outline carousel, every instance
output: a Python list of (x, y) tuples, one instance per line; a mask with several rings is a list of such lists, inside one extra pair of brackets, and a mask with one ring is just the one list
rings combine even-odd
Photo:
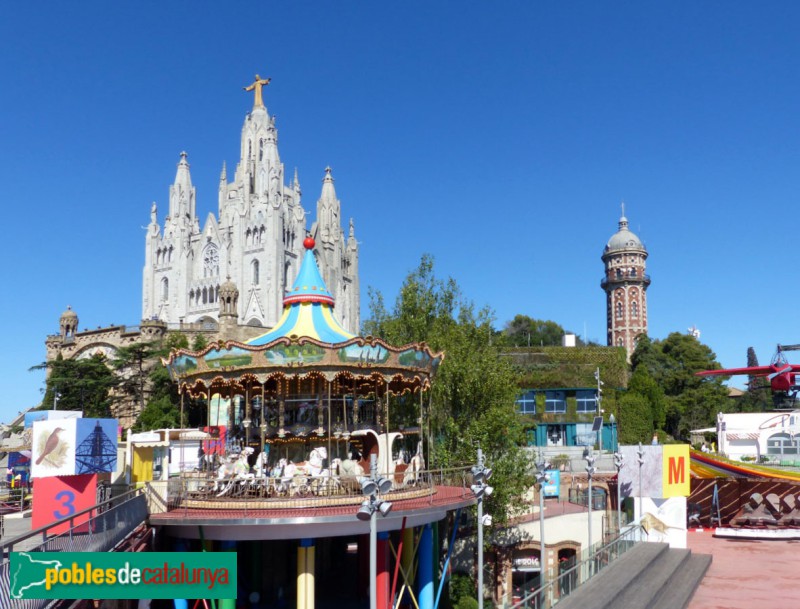
[[(284, 298), (284, 313), (275, 328), (246, 342), (219, 341), (196, 353), (185, 349), (174, 350), (164, 363), (179, 386), (182, 425), (188, 407), (205, 407), (207, 439), (202, 444), (201, 471), (181, 472), (186, 482), (180, 500), (185, 508), (233, 508), (243, 501), (250, 508), (279, 508), (304, 499), (317, 499), (308, 505), (339, 505), (363, 500), (359, 484), (377, 467), (377, 475), (390, 481), (399, 498), (434, 492), (425, 476), (426, 402), (432, 378), (444, 356), (421, 343), (395, 347), (378, 338), (354, 336), (341, 327), (333, 313), (335, 303), (320, 274), (313, 251), (315, 241), (309, 237), (304, 240), (305, 255), (294, 285)], [(238, 289), (228, 281), (220, 290), (221, 316), (237, 314)]]

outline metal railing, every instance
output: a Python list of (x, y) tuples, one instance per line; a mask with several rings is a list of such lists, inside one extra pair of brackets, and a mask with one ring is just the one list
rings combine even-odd
[[(327, 475), (313, 476), (301, 474), (290, 477), (261, 477), (247, 476), (219, 480), (199, 472), (170, 479), (166, 484), (166, 497), (160, 493), (156, 483), (147, 486), (151, 501), (155, 500), (168, 511), (196, 509), (209, 510), (243, 510), (245, 518), (251, 510), (306, 508), (321, 508), (360, 502), (364, 498), (360, 483), (365, 475)], [(433, 491), (439, 486), (460, 488), (460, 496), (466, 499), (474, 497), (474, 493), (469, 489), (473, 479), (469, 467), (454, 468), (385, 474), (378, 473), (392, 481), (392, 489), (384, 496), (388, 500), (401, 500), (405, 498), (423, 499), (432, 505), (453, 500), (452, 494), (445, 497)]]
[[(122, 493), (118, 496), (45, 526), (8, 540), (0, 540), (0, 607), (5, 607), (4, 601), (11, 598), (10, 565), (10, 553), (19, 551), (32, 552), (106, 552), (114, 549), (147, 519), (147, 504), (143, 488)], [(39, 609), (55, 605), (59, 600), (31, 600), (14, 600), (12, 607), (24, 609)], [(53, 531), (62, 529), (66, 525), (66, 530), (57, 533)]]
[(596, 544), (580, 553), (580, 561), (573, 566), (560, 572), (556, 578), (551, 572), (546, 579), (545, 587), (533, 590), (519, 601), (511, 605), (510, 609), (546, 609), (556, 604), (611, 564), (618, 558), (642, 541), (638, 529), (633, 527), (626, 530), (619, 536), (607, 544)]

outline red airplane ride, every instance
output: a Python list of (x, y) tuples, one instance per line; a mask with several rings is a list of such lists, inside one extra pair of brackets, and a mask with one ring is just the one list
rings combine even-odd
[(800, 364), (790, 364), (784, 355), (784, 351), (800, 350), (800, 345), (778, 345), (776, 353), (768, 366), (758, 366), (730, 369), (710, 370), (695, 373), (700, 376), (722, 375), (726, 376), (745, 375), (760, 377), (766, 376), (770, 380), (771, 388), (774, 392), (796, 392), (800, 387), (796, 383), (796, 375), (800, 370)]

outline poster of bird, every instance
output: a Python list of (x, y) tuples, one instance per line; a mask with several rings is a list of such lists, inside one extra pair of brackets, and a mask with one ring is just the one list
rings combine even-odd
[(31, 478), (65, 475), (71, 475), (75, 473), (75, 454), (76, 426), (78, 419), (56, 419), (52, 420), (37, 421), (33, 422), (32, 447), (32, 459)]
[(641, 516), (638, 523), (646, 537), (647, 541), (666, 542), (673, 548), (687, 548), (687, 535), (686, 520), (687, 502), (685, 497), (678, 497), (655, 499), (646, 497), (641, 499)]

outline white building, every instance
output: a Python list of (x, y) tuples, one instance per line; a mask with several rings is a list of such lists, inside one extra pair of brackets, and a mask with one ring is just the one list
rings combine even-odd
[[(146, 241), (142, 302), (142, 319), (157, 319), (168, 323), (217, 322), (219, 318), (219, 289), (228, 278), (239, 288), (238, 325), (273, 327), (283, 311), (282, 301), (286, 290), (292, 285), (302, 259), (304, 239), (307, 233), (306, 211), (301, 205), (301, 190), (296, 170), (290, 184), (286, 184), (285, 168), (279, 157), (277, 129), (262, 100), (261, 88), (269, 82), (256, 77), (256, 82), (247, 89), (255, 91), (255, 102), (242, 127), (240, 160), (230, 183), (223, 163), (218, 192), (218, 214), (209, 213), (202, 225), (196, 211), (197, 194), (192, 182), (186, 152), (181, 153), (174, 182), (170, 188), (168, 209), (163, 228), (159, 223), (156, 203), (152, 205)], [(324, 174), (315, 222), (309, 232), (316, 242), (314, 252), (324, 279), (337, 304), (335, 314), (345, 329), (357, 334), (360, 326), (360, 296), (358, 274), (358, 247), (351, 218), (347, 237), (341, 227), (341, 205), (336, 195), (331, 169), (327, 168)]]
[(764, 455), (776, 461), (800, 459), (800, 412), (789, 412), (745, 413), (719, 413), (717, 419), (718, 450), (730, 459), (737, 460), (744, 456), (759, 458)]

